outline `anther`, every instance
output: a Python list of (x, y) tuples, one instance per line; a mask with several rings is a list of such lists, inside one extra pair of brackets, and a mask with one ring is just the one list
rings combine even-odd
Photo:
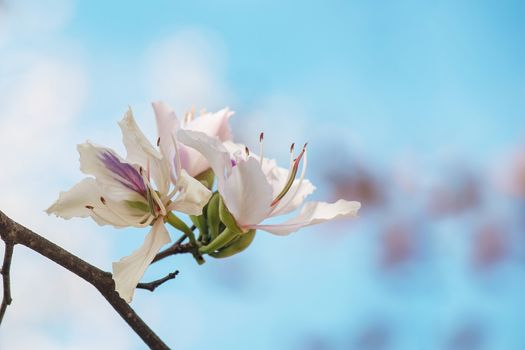
[(259, 150), (260, 164), (262, 167), (264, 156), (264, 142), (263, 144), (264, 136), (264, 132), (261, 132), (259, 138), (260, 143), (259, 146)]
[(250, 154), (249, 148), (246, 146), (245, 147), (245, 152), (248, 157)]
[(156, 143), (157, 147), (161, 146), (160, 145), (160, 140), (161, 140), (159, 136)]
[(105, 206), (106, 202), (105, 198), (101, 196), (100, 199), (100, 200), (102, 203), (103, 204), (104, 204)]
[(295, 145), (295, 143), (292, 143), (290, 147), (290, 153), (293, 153)]
[(94, 208), (94, 207), (90, 205), (86, 205), (85, 208), (91, 210), (95, 209)]

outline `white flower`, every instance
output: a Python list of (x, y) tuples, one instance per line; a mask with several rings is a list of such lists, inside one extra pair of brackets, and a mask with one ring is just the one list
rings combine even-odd
[[(208, 160), (218, 180), (218, 189), (228, 210), (233, 216), (239, 228), (244, 232), (260, 229), (279, 235), (286, 235), (304, 227), (336, 219), (355, 217), (360, 206), (360, 202), (340, 200), (334, 203), (316, 202), (308, 202), (303, 205), (305, 198), (316, 189), (309, 180), (304, 179), (306, 167), (306, 145), (294, 160), (293, 155), (293, 146), (290, 169), (279, 168), (275, 161), (270, 159), (253, 155), (243, 146), (227, 142), (223, 143), (200, 132), (185, 130), (180, 130), (177, 135), (180, 142), (201, 152)], [(298, 215), (279, 224), (266, 224), (262, 222), (268, 218), (289, 213), (302, 206)], [(303, 167), (298, 180), (296, 177), (301, 159), (303, 159)], [(201, 252), (209, 252), (206, 248)]]
[[(159, 138), (159, 145), (168, 159), (172, 160), (172, 165), (176, 156), (172, 141), (175, 137), (178, 130), (183, 129), (198, 131), (202, 132), (221, 141), (226, 141), (231, 140), (231, 130), (229, 124), (229, 120), (233, 113), (227, 107), (215, 113), (204, 112), (199, 116), (194, 118), (194, 112), (187, 113), (183, 121), (179, 121), (172, 109), (163, 102), (154, 102), (153, 106), (156, 115)], [(181, 168), (187, 171), (189, 175), (194, 177), (201, 174), (210, 168), (208, 161), (197, 151), (178, 142), (178, 149)]]
[[(198, 181), (194, 179), (184, 170), (179, 168), (172, 175), (172, 166), (166, 157), (164, 148), (155, 149), (139, 129), (130, 109), (119, 123), (128, 156), (124, 159), (110, 149), (87, 142), (78, 146), (80, 157), (80, 168), (85, 174), (95, 176), (86, 178), (66, 192), (61, 192), (57, 201), (47, 209), (48, 215), (52, 213), (67, 220), (73, 217), (90, 217), (100, 225), (111, 225), (117, 227), (146, 227), (151, 225), (151, 229), (141, 247), (130, 255), (113, 264), (113, 276), (118, 294), (129, 303), (132, 298), (136, 285), (161, 247), (171, 241), (169, 234), (164, 225), (164, 220), (171, 215), (171, 210), (177, 210), (190, 215), (199, 215), (211, 196), (211, 192)], [(170, 152), (174, 152), (176, 142), (172, 142)]]

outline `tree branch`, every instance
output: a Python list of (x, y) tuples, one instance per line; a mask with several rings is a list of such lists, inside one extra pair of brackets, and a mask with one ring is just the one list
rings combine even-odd
[(172, 255), (188, 253), (192, 253), (195, 249), (193, 245), (190, 243), (183, 244), (175, 242), (174, 244), (162, 251), (157, 254), (153, 260), (151, 264), (152, 264), (165, 258)]
[(0, 272), (2, 274), (3, 282), (3, 296), (2, 303), (0, 307), (0, 326), (2, 322), (7, 308), (11, 304), (12, 300), (10, 286), (10, 270), (12, 258), (14, 247), (14, 243), (6, 240), (5, 243), (5, 250), (3, 263)]
[(145, 283), (138, 283), (137, 287), (136, 288), (140, 289), (144, 289), (148, 290), (152, 292), (158, 287), (166, 282), (170, 280), (175, 279), (179, 272), (178, 270), (177, 270), (173, 272), (160, 279), (151, 282)]
[[(115, 286), (111, 274), (100, 269), (86, 262), (46, 239), (12, 220), (0, 211), (0, 237), (6, 244), (6, 248), (11, 244), (11, 245), (20, 244), (25, 246), (58, 264), (80, 277), (95, 287), (115, 310), (142, 340), (152, 349), (170, 349), (149, 327), (136, 313), (118, 294), (115, 290)], [(5, 256), (9, 256), (9, 252), (7, 248)], [(2, 272), (10, 270), (3, 267)], [(3, 274), (4, 278), (5, 284), (5, 274)]]

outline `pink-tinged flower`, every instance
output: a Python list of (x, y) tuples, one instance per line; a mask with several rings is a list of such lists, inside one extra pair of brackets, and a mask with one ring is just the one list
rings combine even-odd
[[(159, 138), (158, 140), (159, 146), (168, 159), (172, 160), (172, 165), (176, 158), (175, 149), (173, 146), (173, 139), (176, 139), (176, 134), (179, 129), (193, 130), (202, 132), (211, 137), (216, 138), (221, 141), (226, 141), (231, 140), (231, 130), (229, 124), (229, 119), (234, 113), (227, 108), (214, 113), (203, 112), (200, 116), (196, 117), (193, 111), (186, 114), (182, 122), (176, 117), (175, 113), (169, 106), (162, 102), (154, 102), (153, 106), (156, 116)], [(201, 174), (210, 168), (209, 161), (197, 151), (180, 143), (177, 143), (181, 167), (194, 177)]]
[[(209, 162), (218, 180), (218, 190), (227, 208), (234, 218), (238, 226), (243, 232), (260, 229), (279, 235), (284, 235), (294, 232), (303, 227), (321, 223), (330, 220), (355, 217), (360, 206), (360, 202), (339, 200), (334, 203), (316, 202), (310, 202), (304, 203), (305, 198), (316, 189), (309, 180), (304, 179), (307, 160), (306, 144), (295, 159), (291, 148), (291, 160), (289, 169), (279, 168), (274, 160), (251, 154), (244, 146), (237, 145), (230, 142), (223, 143), (200, 132), (185, 130), (179, 130), (178, 135), (180, 142), (201, 152)], [(280, 224), (264, 224), (265, 219), (289, 213), (299, 208), (301, 207), (298, 215)], [(300, 160), (304, 160), (301, 174), (297, 178)], [(261, 133), (261, 154), (263, 136)], [(205, 248), (202, 252), (207, 252)]]
[(162, 246), (170, 242), (170, 237), (164, 225), (164, 220), (175, 210), (192, 215), (199, 215), (211, 196), (211, 192), (182, 169), (177, 169), (174, 185), (172, 185), (171, 166), (162, 149), (155, 149), (139, 129), (130, 109), (119, 123), (127, 153), (125, 160), (112, 150), (89, 142), (78, 145), (81, 172), (92, 176), (81, 181), (68, 191), (60, 193), (58, 200), (46, 210), (48, 214), (54, 214), (65, 219), (76, 217), (90, 217), (100, 225), (111, 225), (118, 228), (127, 227), (152, 227), (142, 246), (130, 255), (113, 264), (113, 277), (117, 291), (122, 298), (130, 302), (137, 284), (151, 262)]

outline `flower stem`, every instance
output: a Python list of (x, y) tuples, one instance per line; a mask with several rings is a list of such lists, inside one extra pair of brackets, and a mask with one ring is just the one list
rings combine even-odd
[(169, 224), (175, 228), (183, 232), (189, 239), (191, 244), (194, 248), (192, 254), (199, 265), (203, 264), (205, 261), (202, 256), (199, 252), (199, 245), (192, 230), (191, 231), (190, 227), (174, 214), (170, 212), (167, 214), (166, 219)]

